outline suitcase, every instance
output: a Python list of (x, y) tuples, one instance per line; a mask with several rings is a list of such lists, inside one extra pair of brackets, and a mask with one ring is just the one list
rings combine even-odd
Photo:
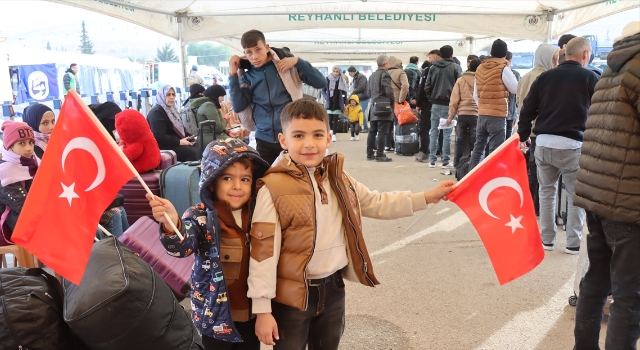
[(566, 232), (568, 199), (566, 193), (566, 188), (564, 184), (562, 179), (562, 175), (559, 176), (558, 184), (557, 189), (558, 187), (557, 202), (557, 208), (555, 222), (556, 220), (556, 225), (559, 225), (559, 220), (562, 220), (562, 229)]
[(153, 220), (147, 217), (141, 217), (121, 235), (118, 239), (150, 265), (153, 269), (172, 290), (176, 294), (178, 298), (183, 298), (190, 292), (190, 280), (194, 259), (193, 255), (183, 258), (179, 258), (169, 255), (159, 240), (160, 224)]
[(160, 176), (160, 196), (172, 202), (180, 216), (190, 207), (201, 202), (199, 195), (200, 162), (189, 162), (187, 163), (179, 163), (163, 170)]
[[(123, 206), (127, 214), (127, 218), (130, 225), (133, 225), (140, 217), (147, 216), (151, 218), (153, 217), (151, 208), (147, 199), (146, 198), (146, 191), (135, 176), (121, 188), (119, 193), (125, 196)], [(154, 195), (161, 196), (160, 185), (160, 179), (161, 171), (154, 171), (140, 174), (140, 175)]]
[(63, 279), (64, 298), (63, 317), (70, 328), (90, 349), (111, 350), (133, 349), (140, 350), (203, 350), (201, 340), (189, 314), (181, 306), (170, 289), (147, 263), (116, 239), (111, 237), (94, 244), (80, 286)]
[(349, 130), (349, 120), (344, 115), (340, 115), (338, 118), (337, 125), (337, 130), (334, 131), (337, 133), (347, 133)]
[(412, 124), (396, 125), (395, 153), (399, 155), (411, 156), (419, 152), (418, 128), (416, 123)]
[(168, 167), (177, 163), (177, 156), (175, 152), (171, 150), (161, 150), (161, 161), (159, 165), (156, 169), (157, 170), (162, 170), (168, 168)]

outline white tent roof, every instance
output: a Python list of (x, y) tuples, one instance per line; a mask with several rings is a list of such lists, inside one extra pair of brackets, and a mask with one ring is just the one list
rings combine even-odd
[(400, 57), (424, 54), (428, 49), (448, 44), (454, 47), (456, 56), (472, 53), (486, 46), (497, 37), (505, 39), (528, 39), (544, 41), (603, 17), (640, 6), (640, 1), (614, 0), (554, 0), (490, 1), (348, 0), (342, 1), (296, 0), (284, 1), (248, 0), (170, 0), (48, 0), (105, 14), (137, 24), (185, 43), (207, 40), (215, 40), (240, 50), (239, 39), (243, 32), (253, 28), (263, 31), (272, 46), (287, 46), (294, 52), (312, 61), (349, 59), (371, 61), (380, 53), (393, 54)]

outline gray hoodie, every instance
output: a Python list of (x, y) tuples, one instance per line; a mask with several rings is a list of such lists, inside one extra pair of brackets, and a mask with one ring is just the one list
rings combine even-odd
[(516, 99), (518, 114), (519, 115), (525, 98), (529, 91), (532, 84), (539, 75), (548, 70), (553, 68), (553, 57), (556, 52), (560, 50), (557, 46), (549, 44), (541, 44), (536, 50), (534, 59), (535, 65), (533, 69), (522, 77), (519, 81), (517, 90)]

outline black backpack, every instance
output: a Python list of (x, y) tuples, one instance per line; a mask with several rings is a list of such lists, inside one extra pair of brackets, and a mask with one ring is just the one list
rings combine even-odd
[(417, 98), (417, 93), (419, 84), (419, 80), (420, 76), (416, 70), (410, 69), (405, 69), (404, 71), (407, 76), (407, 77), (409, 84), (409, 94), (411, 98)]
[(457, 181), (459, 181), (470, 171), (469, 166), (470, 160), (470, 156), (465, 156), (461, 157), (455, 169), (455, 176)]
[(13, 267), (15, 268), (0, 268), (0, 349), (23, 349), (64, 350), (72, 348), (70, 344), (68, 327), (63, 319), (63, 293), (60, 283), (56, 278), (40, 268), (33, 268)]

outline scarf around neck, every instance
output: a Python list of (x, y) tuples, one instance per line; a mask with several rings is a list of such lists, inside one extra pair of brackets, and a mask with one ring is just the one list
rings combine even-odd
[(166, 102), (166, 94), (173, 88), (169, 85), (165, 85), (161, 87), (156, 96), (156, 101), (164, 110), (168, 116), (173, 125), (174, 130), (180, 138), (184, 138), (186, 136), (185, 129), (184, 125), (175, 104), (169, 107)]
[(36, 140), (35, 144), (44, 151), (45, 151), (50, 138), (51, 134), (45, 134), (38, 132), (34, 131), (34, 135)]
[(2, 152), (4, 162), (0, 164), (0, 183), (3, 187), (17, 182), (29, 180), (33, 178), (40, 163), (40, 159), (35, 154), (30, 158), (22, 157), (10, 150), (3, 149)]
[(341, 72), (341, 70), (339, 66), (334, 66), (328, 76), (329, 82), (329, 89), (330, 97), (333, 97), (336, 85), (335, 84), (337, 80), (338, 84), (338, 89), (346, 92), (347, 90), (346, 84), (343, 77), (342, 73), (340, 73), (339, 73), (338, 77), (334, 76), (333, 74), (333, 70), (337, 69)]

